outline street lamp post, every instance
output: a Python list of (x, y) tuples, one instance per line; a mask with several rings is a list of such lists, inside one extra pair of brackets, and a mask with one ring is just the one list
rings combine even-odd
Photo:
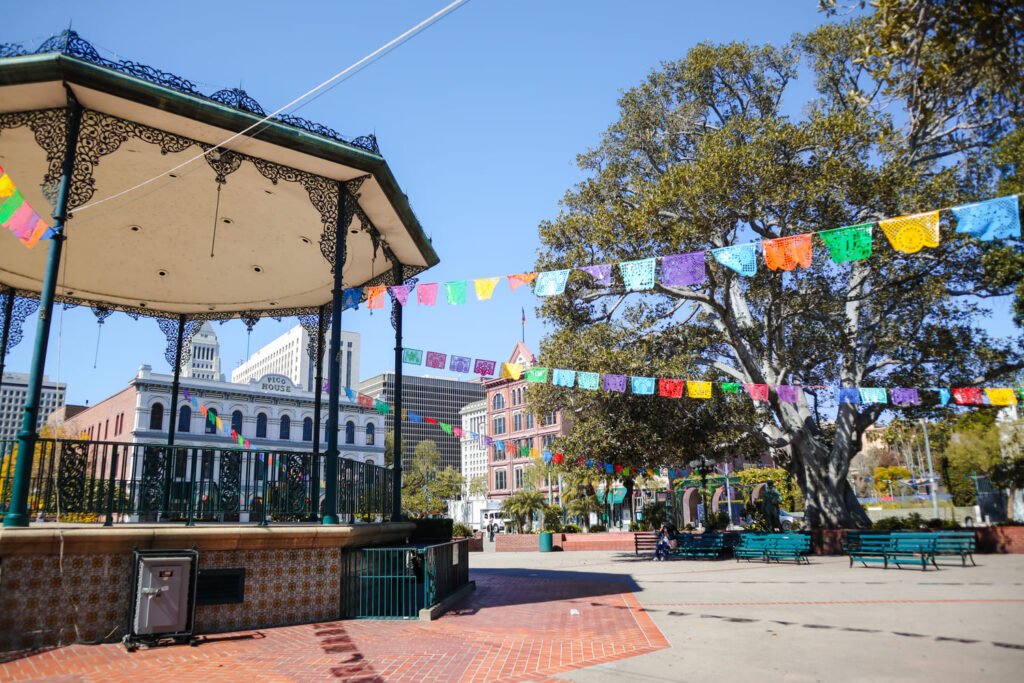
[(689, 465), (693, 471), (697, 472), (701, 479), (700, 498), (704, 513), (704, 517), (701, 521), (705, 527), (708, 514), (706, 491), (706, 487), (707, 475), (714, 471), (714, 464), (702, 455), (697, 458), (690, 461)]

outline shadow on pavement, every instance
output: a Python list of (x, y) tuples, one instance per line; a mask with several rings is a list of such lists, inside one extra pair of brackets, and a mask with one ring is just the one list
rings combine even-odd
[(314, 635), (319, 642), (321, 649), (325, 655), (340, 655), (338, 663), (330, 667), (329, 671), (332, 676), (346, 681), (357, 680), (363, 683), (382, 683), (385, 679), (377, 673), (360, 652), (341, 622), (332, 622), (315, 625)]
[[(592, 598), (639, 592), (643, 589), (628, 575), (570, 570), (516, 568), (485, 568), (470, 570), (470, 578), (477, 582), (477, 589), (470, 597), (448, 613), (452, 615), (472, 615), (482, 609), (558, 601), (579, 602), (584, 605), (593, 605)], [(614, 608), (629, 609), (624, 605), (605, 605)]]

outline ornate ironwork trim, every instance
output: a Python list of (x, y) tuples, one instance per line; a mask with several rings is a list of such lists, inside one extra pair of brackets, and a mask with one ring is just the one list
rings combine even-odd
[[(38, 299), (28, 298), (15, 294), (11, 318), (6, 324), (10, 325), (10, 330), (8, 336), (6, 352), (10, 352), (23, 338), (23, 325), (26, 319), (37, 311), (39, 306)], [(6, 309), (8, 293), (4, 292), (0, 294), (0, 312)]]
[(56, 204), (56, 195), (62, 170), (66, 142), (67, 120), (67, 109), (54, 109), (7, 113), (0, 114), (0, 130), (24, 126), (28, 126), (33, 133), (38, 146), (46, 152), (48, 168), (41, 184), (43, 194), (53, 208)]
[[(179, 76), (128, 60), (112, 60), (102, 57), (93, 46), (73, 31), (66, 30), (48, 39), (33, 51), (12, 43), (0, 44), (0, 58), (59, 52), (152, 83), (194, 96), (213, 101), (265, 117), (265, 111), (256, 100), (240, 89), (224, 89), (207, 96), (199, 91), (195, 83)], [(361, 136), (349, 139), (329, 127), (293, 115), (283, 115), (273, 118), (278, 122), (379, 155), (379, 147), (375, 135)]]

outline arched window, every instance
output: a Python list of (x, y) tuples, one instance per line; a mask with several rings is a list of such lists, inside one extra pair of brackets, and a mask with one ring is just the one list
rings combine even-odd
[(279, 439), (286, 440), (290, 439), (290, 417), (286, 415), (280, 417), (280, 422)]
[(162, 425), (164, 409), (162, 403), (155, 403), (151, 408), (149, 428), (151, 430), (162, 430)]
[(216, 409), (210, 408), (208, 411), (205, 428), (205, 434), (217, 434), (217, 429), (216, 420), (218, 413)]
[(256, 438), (266, 438), (267, 434), (267, 416), (264, 412), (257, 415), (256, 426)]
[(492, 406), (495, 410), (505, 408), (505, 402), (502, 394), (495, 394), (492, 402)]
[(184, 405), (180, 408), (177, 431), (182, 432), (189, 432), (192, 413), (190, 406)]
[(369, 446), (375, 444), (375, 424), (369, 423), (366, 427), (366, 431), (365, 433), (366, 439), (365, 443)]
[(312, 418), (306, 417), (303, 421), (302, 441), (312, 441), (313, 429), (313, 422)]
[(235, 430), (236, 434), (242, 434), (242, 430), (243, 416), (241, 412), (237, 410), (232, 412), (231, 425), (231, 429)]
[(345, 444), (354, 444), (355, 424), (351, 421), (347, 421), (345, 428)]

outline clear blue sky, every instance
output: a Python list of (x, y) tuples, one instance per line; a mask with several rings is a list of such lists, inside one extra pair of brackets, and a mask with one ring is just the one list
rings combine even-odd
[[(441, 257), (441, 265), (423, 275), (427, 282), (501, 275), (531, 270), (538, 250), (537, 224), (557, 215), (559, 197), (581, 177), (573, 161), (616, 119), (618, 93), (639, 82), (662, 61), (678, 59), (700, 41), (782, 42), (823, 22), (816, 0), (703, 2), (518, 1), (475, 0), (297, 113), (352, 136), (375, 132), (382, 151)], [(447, 4), (447, 0), (357, 2), (80, 2), (23, 3), (5, 15), (0, 41), (35, 45), (69, 24), (106, 56), (134, 60), (191, 79), (207, 94), (224, 87), (242, 87), (269, 112), (357, 60)], [(114, 314), (103, 327), (97, 367), (92, 368), (98, 328), (90, 311), (71, 309), (55, 317), (46, 374), (67, 383), (69, 403), (94, 403), (123, 388), (142, 362), (167, 373), (163, 337), (154, 321)], [(527, 309), (527, 342), (535, 349), (544, 332), (534, 316), (535, 299), (526, 287), (512, 293), (503, 281), (490, 302), (469, 301), (465, 307), (407, 308), (405, 346), (503, 361), (519, 338), (521, 308)], [(393, 338), (388, 312), (362, 310), (346, 314), (343, 327), (362, 333), (362, 378), (393, 368)], [(226, 374), (245, 357), (247, 340), (243, 324), (233, 321), (217, 327)], [(34, 317), (26, 327), (25, 340), (8, 356), (8, 371), (28, 371), (34, 328)], [(296, 323), (265, 320), (257, 324), (249, 340), (253, 351)], [(796, 105), (810, 95), (810, 82), (801, 82), (794, 91)]]

